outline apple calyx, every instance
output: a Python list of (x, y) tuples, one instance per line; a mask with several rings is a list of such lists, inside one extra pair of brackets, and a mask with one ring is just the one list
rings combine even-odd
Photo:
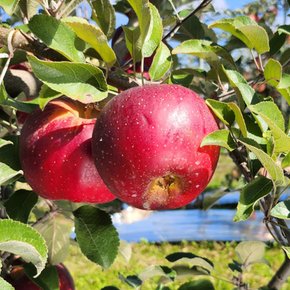
[(173, 174), (169, 173), (165, 175), (157, 177), (151, 181), (147, 189), (143, 195), (143, 204), (144, 208), (150, 209), (152, 205), (158, 205), (167, 204), (173, 198), (177, 198), (178, 195), (182, 195), (184, 191), (184, 184), (180, 176)]

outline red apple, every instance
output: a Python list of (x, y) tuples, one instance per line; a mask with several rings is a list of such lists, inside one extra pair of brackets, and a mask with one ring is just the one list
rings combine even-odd
[(214, 172), (219, 157), (219, 146), (206, 146), (201, 148), (200, 144), (205, 135), (218, 129), (215, 119), (202, 98), (192, 91), (181, 86), (173, 85), (159, 84), (133, 88), (123, 92), (110, 101), (104, 108), (100, 115), (93, 132), (92, 147), (95, 163), (101, 177), (112, 192), (123, 201), (142, 209), (165, 209), (176, 208), (186, 205), (199, 195), (205, 188)]
[[(18, 272), (17, 275), (19, 277), (14, 277), (11, 279), (9, 279), (9, 281), (15, 289), (16, 290), (39, 290), (43, 289), (41, 288), (31, 280), (24, 274), (23, 268), (22, 267), (20, 275)], [(73, 280), (69, 272), (66, 267), (62, 264), (59, 264), (55, 266), (58, 274), (59, 280), (59, 289), (62, 290), (74, 290), (75, 288)]]
[(92, 109), (78, 102), (67, 99), (60, 99), (52, 101), (45, 107), (44, 111), (37, 110), (30, 114), (23, 126), (20, 138), (20, 159), (25, 178), (35, 192), (46, 198), (54, 200), (69, 200), (75, 202), (105, 203), (111, 201), (115, 198), (106, 187), (99, 175), (94, 165), (91, 150), (91, 141), (93, 129), (96, 119), (95, 113), (91, 113)]

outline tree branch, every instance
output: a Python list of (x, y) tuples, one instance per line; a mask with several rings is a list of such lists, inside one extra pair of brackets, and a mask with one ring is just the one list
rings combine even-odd
[(281, 289), (282, 285), (286, 282), (287, 279), (290, 274), (290, 260), (286, 254), (285, 255), (285, 259), (282, 265), (281, 266), (272, 278), (270, 282), (268, 284), (268, 288), (271, 290), (276, 290)]
[(178, 21), (174, 27), (164, 36), (162, 40), (164, 41), (165, 40), (168, 38), (174, 37), (173, 36), (184, 22), (185, 22), (191, 17), (196, 14), (201, 10), (205, 8), (207, 6), (213, 1), (211, 0), (203, 0), (189, 15), (180, 21)]

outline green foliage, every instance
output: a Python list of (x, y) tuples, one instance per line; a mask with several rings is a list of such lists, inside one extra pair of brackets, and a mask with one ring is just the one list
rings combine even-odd
[(42, 236), (35, 230), (31, 227), (22, 223), (16, 221), (10, 220), (0, 220), (0, 250), (9, 252), (20, 256), (27, 262), (33, 263), (37, 270), (37, 275), (39, 275), (44, 268), (47, 261), (47, 248), (44, 240)]
[[(113, 263), (119, 250), (128, 264), (132, 254), (131, 247), (123, 243), (119, 247), (119, 238), (108, 213), (93, 206), (48, 201), (40, 198), (27, 186), (18, 157), (18, 137), (21, 132), (21, 125), (18, 119), (19, 111), (30, 113), (38, 106), (42, 109), (52, 100), (64, 96), (101, 109), (116, 93), (133, 85), (145, 83), (144, 73), (149, 72), (151, 82), (180, 84), (200, 93), (219, 121), (220, 129), (205, 137), (200, 146), (217, 145), (228, 151), (239, 170), (240, 197), (234, 221), (242, 221), (248, 219), (261, 202), (266, 203), (265, 217), (274, 221), (272, 225), (278, 232), (283, 230), (275, 223), (276, 219), (289, 220), (289, 201), (279, 201), (279, 194), (289, 186), (290, 145), (289, 129), (285, 124), (289, 123), (290, 86), (288, 37), (290, 33), (290, 25), (284, 25), (274, 28), (275, 11), (271, 14), (270, 7), (278, 8), (275, 1), (262, 0), (263, 6), (253, 3), (246, 5), (243, 9), (248, 16), (232, 11), (227, 12), (230, 17), (224, 18), (214, 13), (206, 1), (194, 12), (190, 1), (184, 0), (175, 1), (133, 0), (112, 2), (108, 0), (98, 0), (88, 1), (93, 14), (85, 14), (84, 5), (77, 8), (80, 1), (32, 1), (1, 1), (1, 7), (11, 16), (1, 28), (9, 27), (6, 35), (0, 39), (1, 55), (9, 59), (1, 62), (3, 68), (0, 79), (0, 178), (1, 192), (0, 247), (1, 251), (21, 256), (25, 262), (32, 262), (37, 268), (25, 266), (27, 274), (39, 285), (45, 289), (58, 289), (55, 267), (49, 266), (63, 262), (66, 257), (72, 223), (69, 219), (74, 218), (77, 242), (85, 256), (103, 268), (109, 268)], [(156, 263), (142, 264), (142, 258), (137, 257), (143, 268), (125, 275), (122, 268), (115, 273), (130, 288), (146, 287), (147, 283), (157, 282), (157, 289), (171, 289), (166, 285), (180, 281), (175, 289), (214, 289), (218, 284), (210, 280), (196, 279), (198, 275), (214, 275), (220, 261), (212, 262), (203, 255), (174, 249), (176, 253), (169, 255), (162, 265)], [(254, 263), (264, 262), (265, 244), (258, 242), (244, 242), (236, 247), (237, 260), (228, 260), (230, 277), (233, 287), (239, 287), (234, 282)], [(13, 88), (20, 86), (15, 78), (9, 81), (9, 63), (21, 64), (27, 60), (28, 73), (31, 69), (42, 88), (34, 93), (34, 100), (28, 100), (23, 90), (18, 96), (13, 94)], [(207, 209), (231, 187), (232, 178), (225, 187), (220, 189), (203, 204)], [(116, 11), (129, 17), (128, 24), (121, 29), (116, 30)], [(3, 273), (9, 275), (11, 257), (0, 260)], [(12, 289), (4, 280), (0, 278), (0, 289)], [(277, 238), (289, 256), (289, 246), (279, 240), (279, 234)], [(207, 25), (212, 16), (219, 16), (214, 23)], [(83, 17), (77, 17), (76, 8), (83, 13)], [(151, 64), (145, 64), (150, 56), (153, 60)], [(127, 71), (133, 67), (134, 76)], [(47, 257), (50, 265), (45, 268)], [(189, 277), (195, 281), (183, 281)], [(227, 34), (219, 34), (221, 29)], [(254, 14), (258, 21), (252, 20)], [(222, 284), (221, 289), (228, 289)]]
[(116, 230), (113, 225), (109, 215), (102, 211), (98, 209), (91, 206), (86, 205), (81, 207), (74, 211), (76, 236), (77, 240), (82, 251), (86, 256), (89, 259), (100, 265), (105, 268), (107, 268), (112, 264), (116, 257), (118, 251), (119, 243), (118, 235)]

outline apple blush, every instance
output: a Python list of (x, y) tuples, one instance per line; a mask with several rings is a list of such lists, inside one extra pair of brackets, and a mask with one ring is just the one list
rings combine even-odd
[(25, 122), (21, 131), (20, 142), (20, 159), (25, 178), (34, 191), (41, 196), (48, 199), (57, 200), (69, 200), (75, 202), (104, 203), (112, 201), (116, 198), (107, 188), (100, 177), (94, 164), (91, 149), (91, 141), (93, 129), (96, 121), (96, 115), (97, 111), (79, 102), (64, 98), (51, 101), (43, 111), (39, 109), (30, 114)]
[(116, 195), (120, 200), (138, 208), (150, 210), (163, 209), (171, 209), (181, 207), (187, 204), (197, 197), (205, 188), (209, 182), (215, 170), (219, 155), (219, 146), (208, 146), (200, 147), (202, 139), (208, 134), (218, 129), (217, 124), (214, 117), (202, 98), (191, 90), (178, 85), (157, 84), (134, 88), (124, 91), (110, 101), (103, 109), (94, 128), (92, 143), (92, 150), (96, 166), (101, 177), (112, 193)]

